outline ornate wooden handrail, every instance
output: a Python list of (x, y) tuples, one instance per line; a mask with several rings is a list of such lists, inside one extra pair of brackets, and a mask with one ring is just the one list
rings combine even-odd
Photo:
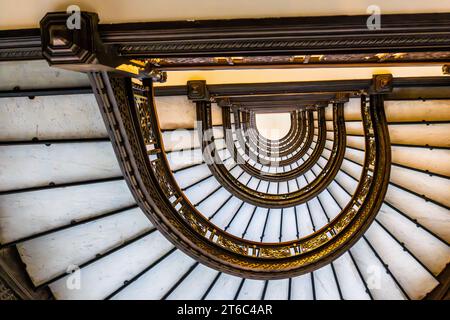
[(378, 95), (372, 95), (370, 106), (363, 103), (362, 109), (365, 126), (367, 154), (359, 185), (352, 199), (337, 217), (327, 225), (313, 234), (299, 240), (277, 243), (261, 243), (241, 239), (225, 232), (216, 227), (196, 210), (178, 187), (165, 157), (164, 148), (159, 130), (156, 112), (153, 100), (151, 79), (144, 80), (143, 92), (137, 95), (130, 79), (113, 78), (105, 72), (89, 74), (91, 81), (117, 155), (125, 177), (135, 198), (140, 206), (162, 233), (182, 250), (202, 262), (219, 270), (242, 276), (263, 279), (283, 278), (308, 272), (328, 263), (343, 253), (361, 236), (372, 220), (381, 205), (389, 179), (390, 151), (382, 98)]

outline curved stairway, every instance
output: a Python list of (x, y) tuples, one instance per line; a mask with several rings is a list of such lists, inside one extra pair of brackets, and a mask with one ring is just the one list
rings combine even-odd
[[(2, 250), (17, 250), (33, 287), (49, 290), (55, 299), (422, 299), (440, 284), (439, 276), (450, 260), (449, 240), (450, 140), (450, 100), (410, 101), (385, 101), (385, 108), (391, 144), (392, 163), (386, 196), (374, 221), (358, 242), (336, 260), (312, 272), (291, 278), (262, 280), (238, 277), (203, 265), (178, 249), (157, 230), (137, 205), (121, 173), (94, 95), (86, 90), (37, 91), (43, 89), (89, 87), (89, 81), (85, 75), (49, 68), (44, 61), (1, 63), (0, 90), (5, 93), (0, 98), (0, 241)], [(302, 166), (315, 151), (318, 160), (289, 181), (269, 181), (267, 177), (251, 176), (233, 154), (236, 150), (249, 165), (261, 169), (265, 166), (246, 157), (245, 149), (272, 144), (272, 151), (283, 145), (280, 141), (256, 139), (258, 132), (247, 133), (252, 123), (250, 114), (241, 127), (238, 113), (230, 114), (231, 135), (224, 134), (225, 114), (215, 103), (210, 107), (209, 120), (200, 118), (202, 111), (184, 96), (156, 97), (156, 105), (166, 157), (178, 185), (191, 204), (216, 227), (240, 239), (262, 243), (278, 243), (303, 238), (328, 225), (347, 204), (355, 192), (363, 169), (365, 144), (359, 99), (353, 98), (341, 106), (345, 123), (345, 152), (333, 179), (304, 203), (284, 206), (258, 206), (230, 192), (205, 161), (198, 120), (212, 127), (216, 152), (230, 177), (247, 188), (273, 197), (298, 191), (316, 180), (332, 158), (336, 138), (333, 121), (333, 106), (303, 113), (298, 119), (310, 119), (312, 124), (305, 133), (304, 155), (275, 173), (288, 172)], [(79, 273), (80, 288), (69, 286)], [(274, 160), (285, 161), (290, 157), (282, 156)], [(325, 141), (319, 149), (320, 133)], [(22, 97), (17, 97), (23, 90), (30, 90)], [(321, 120), (326, 133), (318, 128)], [(32, 79), (30, 69), (38, 76)]]

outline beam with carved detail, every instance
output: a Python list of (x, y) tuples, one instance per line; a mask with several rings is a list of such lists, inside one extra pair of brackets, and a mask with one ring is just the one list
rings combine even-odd
[[(211, 106), (207, 103), (197, 102), (197, 108), (198, 118), (202, 120), (201, 127), (201, 136), (203, 155), (205, 161), (216, 179), (232, 194), (244, 201), (259, 207), (274, 208), (281, 208), (292, 207), (303, 203), (315, 197), (327, 187), (332, 182), (340, 167), (344, 156), (346, 143), (345, 128), (343, 112), (343, 104), (338, 104), (333, 106), (335, 138), (330, 158), (324, 169), (314, 181), (299, 190), (281, 194), (275, 194), (258, 191), (247, 186), (242, 183), (231, 174), (221, 160), (216, 149), (211, 123)], [(288, 181), (296, 178), (308, 171), (317, 161), (322, 153), (325, 142), (324, 132), (322, 128), (319, 132), (318, 140), (316, 146), (307, 160), (297, 167), (289, 171), (273, 173), (269, 171), (256, 170), (259, 174), (253, 176), (259, 179), (269, 181)], [(323, 123), (324, 115), (324, 110), (320, 108), (319, 115), (319, 123)], [(244, 166), (251, 164), (245, 163), (237, 163), (245, 171)], [(270, 167), (279, 167), (272, 164)]]
[[(278, 159), (278, 157), (274, 158), (275, 154), (258, 150), (256, 154), (252, 151), (251, 155), (249, 152), (250, 148), (243, 139), (241, 129), (236, 127), (236, 123), (232, 127), (230, 120), (230, 110), (227, 108), (223, 108), (223, 124), (225, 132), (225, 139), (229, 152), (234, 155), (234, 159), (236, 163), (240, 164), (242, 169), (251, 175), (263, 180), (272, 181), (276, 181), (285, 180), (286, 178), (271, 174), (261, 174), (260, 170), (249, 164), (237, 150), (240, 149), (251, 159), (252, 159), (257, 163), (265, 166), (271, 164), (280, 166), (299, 159), (310, 149), (313, 139), (314, 126), (312, 112), (307, 113), (309, 118), (307, 120), (306, 115), (302, 118), (302, 124), (297, 141), (292, 143), (294, 155), (287, 161)], [(233, 137), (233, 133), (236, 133), (237, 139), (242, 138), (241, 140), (242, 144), (238, 147), (236, 142)]]
[(147, 62), (120, 56), (114, 48), (105, 44), (102, 40), (99, 33), (98, 26), (99, 19), (97, 13), (85, 12), (79, 12), (79, 26), (71, 28), (67, 22), (71, 14), (63, 12), (47, 13), (40, 22), (42, 54), (49, 64), (51, 66), (78, 72), (115, 72), (115, 74), (126, 77), (143, 78), (151, 77), (156, 81), (164, 82), (166, 79), (166, 73), (155, 71)]

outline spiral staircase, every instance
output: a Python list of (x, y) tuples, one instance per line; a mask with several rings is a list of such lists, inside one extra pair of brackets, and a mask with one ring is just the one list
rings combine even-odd
[[(150, 78), (118, 77), (111, 72), (89, 70), (83, 73), (51, 67), (43, 60), (0, 62), (0, 284), (3, 299), (161, 299), (178, 300), (199, 299), (250, 300), (392, 300), (441, 299), (447, 297), (450, 230), (450, 96), (448, 90), (450, 79), (397, 78), (385, 73), (357, 81), (331, 81), (320, 84), (325, 90), (310, 90), (307, 86), (319, 86), (312, 82), (278, 85), (274, 83), (217, 85), (200, 79), (188, 81), (182, 88), (155, 84)], [(277, 138), (264, 136), (269, 128), (260, 125), (261, 115), (284, 114), (284, 135)], [(411, 94), (408, 90), (417, 87), (423, 91)]]

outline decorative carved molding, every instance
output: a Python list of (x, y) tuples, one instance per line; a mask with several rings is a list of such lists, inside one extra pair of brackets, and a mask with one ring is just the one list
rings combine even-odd
[(437, 286), (422, 299), (425, 300), (450, 300), (450, 264), (447, 264), (446, 266), (437, 277), (438, 281), (439, 279), (440, 284)]
[[(296, 153), (293, 157), (299, 157), (306, 152), (310, 145), (312, 140), (311, 134), (314, 124), (312, 120), (312, 115), (308, 112), (302, 112), (300, 118), (296, 119), (294, 117), (295, 126), (291, 124), (292, 132), (291, 139), (297, 138), (292, 144), (292, 140), (284, 140), (280, 144), (268, 145), (266, 140), (258, 136), (255, 140), (251, 140), (251, 131), (246, 127), (247, 121), (241, 122), (240, 117), (242, 113), (238, 110), (234, 110), (233, 116), (235, 120), (233, 126), (231, 125), (230, 116), (225, 117), (223, 123), (226, 128), (230, 130), (230, 135), (226, 135), (225, 138), (229, 150), (235, 150), (238, 156), (234, 158), (237, 163), (244, 164), (242, 168), (249, 171), (248, 173), (258, 176), (260, 171), (255, 170), (253, 166), (248, 166), (246, 161), (237, 152), (238, 147), (248, 156), (258, 163), (264, 165), (277, 163), (279, 166), (284, 165), (291, 160), (281, 160), (277, 158), (283, 153), (288, 152)], [(237, 141), (235, 142), (232, 137), (232, 133), (236, 133)], [(273, 176), (265, 176), (260, 178), (271, 180)], [(223, 112), (230, 113), (230, 109), (224, 109)], [(250, 148), (253, 147), (256, 153)]]

